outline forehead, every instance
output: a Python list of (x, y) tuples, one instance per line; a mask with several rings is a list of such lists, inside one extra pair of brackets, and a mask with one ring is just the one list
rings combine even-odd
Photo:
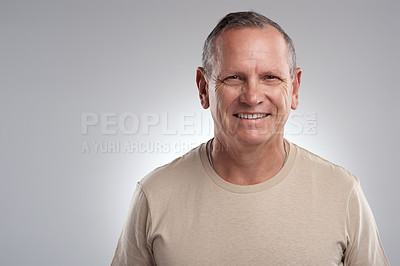
[(265, 65), (271, 65), (284, 67), (288, 67), (289, 59), (289, 54), (287, 45), (285, 39), (279, 31), (272, 27), (268, 27), (266, 28), (250, 28), (230, 29), (223, 32), (216, 38), (214, 52), (220, 65), (244, 64), (247, 62), (251, 62), (256, 61)]

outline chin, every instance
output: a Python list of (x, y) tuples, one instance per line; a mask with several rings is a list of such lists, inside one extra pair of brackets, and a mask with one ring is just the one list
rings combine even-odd
[(271, 133), (261, 134), (257, 132), (244, 132), (236, 135), (235, 138), (237, 142), (251, 146), (254, 145), (260, 145), (272, 140), (272, 135)]

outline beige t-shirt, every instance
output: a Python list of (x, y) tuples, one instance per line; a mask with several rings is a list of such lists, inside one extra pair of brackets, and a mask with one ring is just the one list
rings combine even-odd
[(162, 266), (227, 265), (231, 266), (258, 265), (380, 265), (389, 265), (380, 241), (373, 215), (360, 187), (358, 179), (348, 171), (290, 143), (290, 152), (285, 166), (272, 178), (260, 184), (245, 186), (237, 185), (227, 182), (216, 174), (208, 161), (205, 143), (180, 158), (153, 171), (139, 182), (130, 206), (129, 212), (111, 265), (157, 265)]

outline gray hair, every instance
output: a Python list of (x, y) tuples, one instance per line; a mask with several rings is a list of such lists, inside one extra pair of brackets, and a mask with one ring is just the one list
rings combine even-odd
[(241, 28), (254, 27), (263, 29), (269, 26), (271, 26), (279, 31), (283, 36), (286, 42), (288, 48), (289, 54), (289, 65), (291, 74), (292, 76), (296, 67), (296, 56), (295, 49), (293, 43), (291, 39), (280, 26), (280, 25), (266, 17), (260, 14), (253, 11), (249, 11), (247, 12), (242, 12), (230, 13), (220, 20), (219, 22), (208, 36), (204, 44), (202, 58), (202, 63), (207, 77), (211, 76), (213, 67), (215, 66), (215, 59), (213, 53), (214, 52), (215, 40), (217, 36), (227, 30), (232, 29), (237, 29)]

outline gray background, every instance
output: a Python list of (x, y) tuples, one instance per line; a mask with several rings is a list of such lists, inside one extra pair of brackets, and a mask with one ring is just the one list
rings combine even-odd
[[(136, 182), (155, 167), (166, 163), (186, 151), (182, 149), (168, 152), (145, 151), (129, 152), (82, 152), (82, 145), (87, 142), (188, 144), (207, 140), (211, 135), (203, 129), (194, 133), (179, 130), (177, 117), (186, 113), (200, 115), (207, 121), (208, 113), (200, 108), (195, 85), (195, 69), (200, 63), (202, 43), (217, 21), (228, 12), (253, 9), (277, 21), (294, 40), (303, 74), (298, 115), (316, 114), (316, 134), (307, 134), (303, 131), (287, 134), (288, 139), (350, 170), (358, 176), (375, 216), (383, 243), (392, 265), (400, 265), (400, 256), (396, 245), (399, 237), (399, 154), (399, 120), (396, 107), (399, 97), (399, 3), (394, 1), (250, 1), (145, 2), (132, 1), (1, 1), (0, 6), (0, 122), (1, 126), (0, 151), (0, 222), (0, 265), (106, 265), (110, 264)], [(144, 113), (169, 114), (168, 128), (178, 128), (178, 134), (164, 134), (160, 128), (161, 122), (147, 133), (141, 131), (135, 134), (104, 134), (100, 123), (90, 128), (87, 134), (82, 133), (81, 118), (84, 113), (94, 113), (101, 116), (108, 112), (120, 114), (131, 112), (140, 116)]]

